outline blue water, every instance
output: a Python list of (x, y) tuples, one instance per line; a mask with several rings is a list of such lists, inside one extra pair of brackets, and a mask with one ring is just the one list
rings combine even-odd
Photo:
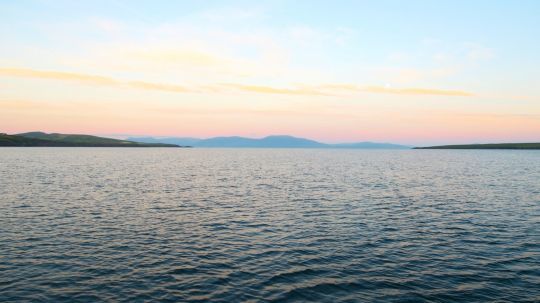
[(331, 150), (60, 148), (2, 148), (0, 154), (0, 301), (11, 302), (292, 302), (305, 301), (340, 302), (540, 302), (540, 151), (472, 151), (416, 150), (394, 151)]

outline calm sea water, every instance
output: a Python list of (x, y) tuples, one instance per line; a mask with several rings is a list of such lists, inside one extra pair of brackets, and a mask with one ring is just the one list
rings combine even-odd
[(257, 302), (261, 301), (382, 302), (540, 302), (540, 151), (471, 151), (411, 150), (403, 151), (242, 149), (2, 148), (0, 154), (0, 301), (95, 302)]

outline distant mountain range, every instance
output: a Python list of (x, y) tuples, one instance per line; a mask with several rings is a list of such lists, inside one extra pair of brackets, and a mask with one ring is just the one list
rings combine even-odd
[[(410, 146), (387, 143), (364, 142), (332, 144), (323, 143), (312, 140), (285, 135), (277, 136), (269, 136), (258, 139), (235, 136), (229, 137), (217, 137), (205, 139), (186, 137), (130, 137), (124, 140), (89, 135), (34, 132), (11, 135), (0, 133), (0, 146), (19, 146), (68, 147), (187, 147), (226, 148), (330, 148), (337, 149), (341, 148), (358, 149), (410, 149)], [(475, 144), (414, 147), (414, 149), (533, 149), (540, 150), (540, 143), (497, 143), (495, 144)]]
[(14, 135), (0, 134), (0, 146), (17, 146), (36, 147), (40, 146), (47, 147), (180, 147), (176, 145), (157, 143), (144, 143), (113, 139), (87, 135), (61, 134), (56, 133), (50, 134), (42, 132), (30, 132)]
[(202, 139), (186, 137), (169, 137), (165, 138), (147, 137), (130, 137), (126, 140), (137, 142), (146, 143), (162, 143), (182, 145), (187, 145), (195, 147), (217, 148), (221, 147), (232, 148), (345, 148), (368, 149), (409, 149), (409, 146), (400, 145), (388, 143), (361, 142), (355, 143), (327, 144), (308, 139), (284, 135), (278, 136), (269, 136), (258, 139), (234, 136), (230, 137), (215, 137), (206, 139)]

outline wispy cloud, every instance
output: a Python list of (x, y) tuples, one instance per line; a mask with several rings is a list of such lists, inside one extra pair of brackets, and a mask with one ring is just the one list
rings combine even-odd
[(165, 50), (159, 50), (129, 51), (120, 55), (135, 59), (136, 62), (152, 62), (170, 65), (172, 64), (186, 66), (218, 66), (230, 64), (231, 62), (203, 51), (182, 49), (167, 49)]
[(164, 84), (139, 81), (130, 81), (125, 83), (127, 85), (134, 88), (152, 90), (156, 90), (183, 93), (191, 92), (193, 91), (183, 86), (177, 85)]
[(103, 76), (67, 72), (32, 70), (34, 69), (8, 68), (0, 68), (0, 76), (59, 80), (76, 82), (94, 85), (125, 87), (148, 90), (153, 90), (180, 93), (209, 93), (240, 92), (264, 94), (299, 95), (324, 96), (331, 96), (342, 95), (346, 92), (351, 93), (373, 93), (407, 95), (430, 95), (453, 96), (463, 96), (461, 97), (474, 96), (470, 92), (455, 90), (449, 90), (422, 88), (395, 88), (375, 86), (359, 86), (354, 84), (340, 83), (335, 83), (315, 85), (298, 85), (290, 88), (256, 85), (252, 85), (233, 83), (227, 83), (189, 86), (140, 81), (126, 81)]
[(221, 85), (225, 87), (232, 88), (238, 91), (268, 94), (276, 94), (299, 95), (325, 95), (327, 96), (332, 94), (327, 93), (311, 88), (280, 88), (268, 86), (246, 85), (242, 84), (226, 83)]
[(95, 27), (105, 32), (110, 33), (118, 33), (122, 30), (126, 28), (126, 26), (122, 23), (116, 20), (109, 19), (103, 18), (97, 18), (93, 17), (95, 18), (90, 18), (89, 22), (94, 25), (95, 25)]
[(178, 85), (173, 85), (140, 81), (123, 81), (108, 77), (78, 73), (51, 71), (45, 71), (29, 69), (11, 68), (0, 68), (0, 75), (5, 76), (28, 78), (46, 79), (77, 82), (94, 85), (114, 86), (123, 87), (129, 87), (141, 89), (166, 91), (175, 92), (189, 92), (190, 90), (185, 87)]
[(469, 92), (456, 90), (444, 90), (440, 89), (420, 88), (396, 88), (377, 86), (368, 86), (362, 87), (357, 85), (351, 84), (324, 84), (317, 87), (323, 91), (340, 91), (361, 92), (383, 94), (413, 95), (430, 95), (453, 96), (465, 96), (463, 97), (473, 96), (474, 94)]
[(469, 96), (473, 96), (473, 94), (469, 92), (456, 90), (427, 89), (423, 88), (395, 88), (375, 86), (371, 86), (364, 88), (364, 91), (372, 93), (384, 93), (388, 94), (411, 95), (431, 95), (454, 96), (461, 96), (465, 97)]
[(82, 82), (95, 84), (106, 85), (114, 85), (118, 84), (118, 81), (108, 77), (84, 74), (66, 72), (50, 71), (45, 71), (29, 69), (11, 68), (0, 68), (0, 75), (6, 76), (10, 76), (28, 78), (35, 78), (48, 79), (61, 80)]
[(214, 22), (222, 22), (241, 21), (265, 18), (265, 13), (263, 9), (259, 8), (244, 8), (222, 7), (208, 10), (203, 12), (198, 15), (204, 19), (204, 20)]
[(465, 43), (464, 45), (465, 51), (464, 51), (467, 59), (474, 62), (487, 61), (492, 59), (496, 57), (495, 51), (491, 48), (489, 48), (477, 43)]

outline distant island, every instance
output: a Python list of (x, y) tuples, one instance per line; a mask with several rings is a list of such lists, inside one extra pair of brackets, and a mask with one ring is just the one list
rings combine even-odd
[(349, 143), (331, 144), (323, 143), (313, 140), (285, 135), (275, 135), (261, 138), (249, 138), (236, 136), (224, 137), (215, 137), (206, 139), (202, 139), (186, 137), (167, 137), (163, 138), (149, 137), (129, 137), (127, 140), (144, 143), (162, 143), (182, 145), (187, 145), (195, 147), (214, 148), (322, 148), (373, 149), (409, 149), (412, 147), (389, 143), (363, 142)]
[(93, 136), (89, 135), (67, 134), (61, 134), (55, 133), (49, 134), (42, 132), (30, 132), (26, 133), (11, 135), (0, 133), (0, 147), (7, 147), (11, 146), (20, 147), (182, 147), (174, 144), (152, 143), (144, 143)]
[(526, 149), (540, 149), (540, 143), (497, 143), (493, 144), (477, 144), (455, 145), (429, 146), (430, 147), (416, 147), (413, 149), (517, 149), (521, 150)]

